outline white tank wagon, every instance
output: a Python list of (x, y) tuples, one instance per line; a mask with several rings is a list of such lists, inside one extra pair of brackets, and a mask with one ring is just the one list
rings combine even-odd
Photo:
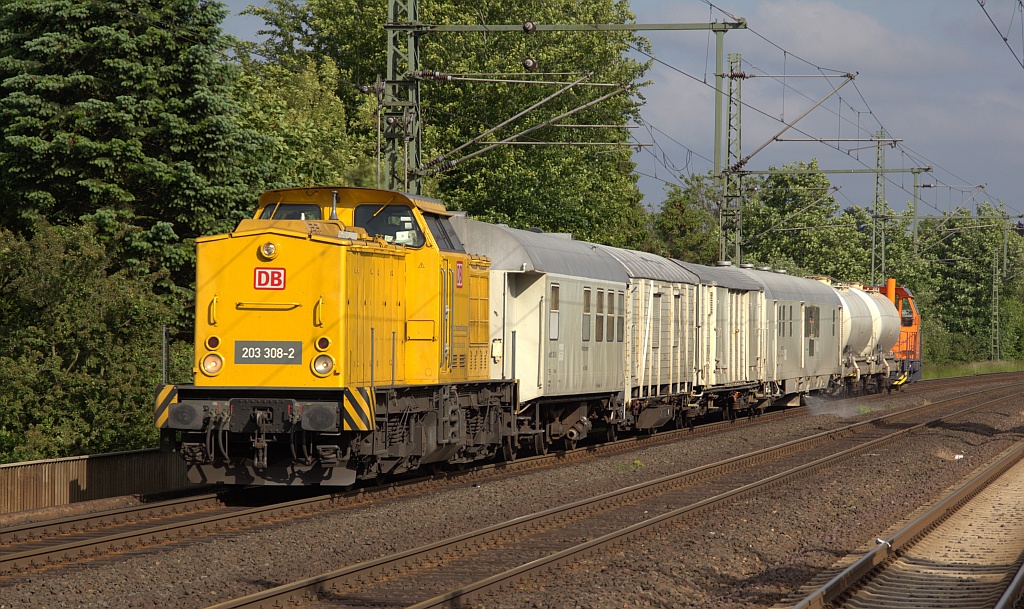
[(841, 360), (843, 383), (847, 392), (880, 390), (884, 380), (888, 378), (894, 363), (885, 358), (899, 339), (901, 322), (899, 313), (889, 299), (875, 290), (866, 290), (856, 284), (838, 284), (834, 287), (843, 304), (841, 331), (843, 348)]

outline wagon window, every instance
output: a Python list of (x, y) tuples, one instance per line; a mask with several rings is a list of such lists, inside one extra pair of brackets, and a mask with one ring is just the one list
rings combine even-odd
[(595, 340), (599, 342), (604, 341), (604, 296), (605, 294), (603, 290), (597, 290), (596, 297), (596, 319)]
[(805, 308), (805, 337), (820, 337), (820, 308), (816, 306), (810, 306)]
[(624, 342), (624, 324), (625, 316), (624, 297), (624, 293), (620, 291), (617, 295), (618, 300), (617, 313), (617, 342)]
[(615, 310), (614, 292), (609, 291), (607, 295), (607, 341), (610, 342), (614, 341), (615, 333)]
[(591, 329), (591, 298), (592, 294), (590, 288), (584, 288), (583, 297), (583, 315), (582, 338), (583, 341), (590, 341)]
[(549, 340), (558, 340), (559, 330), (559, 285), (553, 284), (550, 288), (549, 315)]

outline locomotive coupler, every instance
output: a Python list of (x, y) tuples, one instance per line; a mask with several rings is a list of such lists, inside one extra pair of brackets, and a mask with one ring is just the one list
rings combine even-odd
[(336, 445), (318, 445), (316, 448), (321, 464), (324, 468), (329, 468), (338, 466), (344, 456), (340, 447)]
[(253, 411), (252, 416), (257, 426), (257, 430), (253, 437), (253, 446), (255, 450), (254, 461), (255, 468), (260, 469), (266, 469), (268, 462), (268, 445), (266, 435), (266, 427), (272, 423), (273, 411), (269, 409), (258, 408)]
[(195, 442), (182, 442), (180, 450), (180, 455), (187, 465), (206, 464), (212, 461), (211, 455), (207, 450), (206, 444)]

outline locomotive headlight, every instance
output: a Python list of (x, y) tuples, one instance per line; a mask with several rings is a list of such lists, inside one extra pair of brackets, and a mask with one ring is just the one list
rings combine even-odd
[(334, 360), (330, 355), (324, 354), (320, 354), (314, 360), (312, 366), (313, 372), (317, 375), (323, 377), (328, 375), (334, 369)]
[(276, 243), (270, 242), (265, 242), (260, 248), (260, 253), (265, 259), (271, 260), (277, 257), (278, 253), (278, 247)]
[(204, 357), (201, 362), (201, 368), (203, 372), (209, 376), (214, 376), (222, 370), (223, 366), (223, 359), (218, 353), (211, 353)]

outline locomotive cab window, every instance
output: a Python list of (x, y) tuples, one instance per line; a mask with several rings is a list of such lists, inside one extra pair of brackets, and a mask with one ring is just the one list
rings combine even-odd
[(275, 205), (267, 205), (259, 215), (259, 219), (276, 219), (280, 220), (284, 219), (307, 220), (322, 220), (321, 208), (317, 205), (313, 204), (280, 203)]
[(354, 224), (366, 230), (368, 235), (383, 237), (386, 242), (415, 248), (422, 247), (425, 243), (425, 238), (416, 220), (412, 209), (406, 205), (372, 205), (359, 205), (355, 210), (354, 217)]

